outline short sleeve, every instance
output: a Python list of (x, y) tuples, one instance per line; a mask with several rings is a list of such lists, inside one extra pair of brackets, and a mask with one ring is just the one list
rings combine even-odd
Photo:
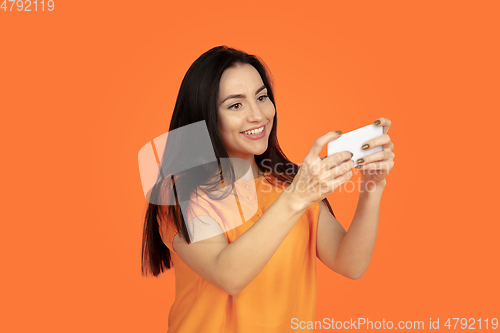
[[(210, 199), (200, 195), (192, 194), (189, 201), (181, 202), (181, 209), (191, 242), (199, 241), (205, 239), (224, 233), (225, 227), (221, 218), (209, 202)], [(178, 232), (179, 231), (172, 220), (162, 220), (159, 224), (159, 231), (162, 239), (167, 248), (175, 253), (173, 246), (173, 239)]]
[(186, 222), (194, 218), (202, 216), (208, 216), (215, 220), (219, 225), (222, 225), (222, 220), (220, 216), (216, 212), (212, 206), (209, 202), (210, 199), (205, 196), (198, 195), (192, 194), (190, 200), (187, 204), (188, 208), (186, 213), (183, 211)]
[(182, 203), (181, 207), (186, 225), (190, 238), (191, 242), (195, 242), (216, 236), (224, 233), (224, 224), (221, 218), (214, 208), (209, 202), (210, 199), (205, 196), (193, 195), (188, 203)]

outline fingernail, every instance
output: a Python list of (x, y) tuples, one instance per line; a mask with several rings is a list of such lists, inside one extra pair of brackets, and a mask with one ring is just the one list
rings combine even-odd
[(364, 162), (364, 160), (365, 159), (361, 158), (357, 160), (357, 163), (360, 164)]
[(351, 151), (351, 159), (353, 157), (353, 153)]
[(359, 169), (363, 166), (359, 165), (355, 167), (357, 168), (358, 169)]
[(374, 123), (376, 125), (378, 125), (382, 122), (380, 120), (376, 120)]
[(369, 144), (366, 144), (362, 146), (362, 150), (363, 149), (365, 150), (369, 148)]
[(336, 132), (336, 134), (341, 135), (342, 133), (343, 132), (339, 130), (334, 132)]

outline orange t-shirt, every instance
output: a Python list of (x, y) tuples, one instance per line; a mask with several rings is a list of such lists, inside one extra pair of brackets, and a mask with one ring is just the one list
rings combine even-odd
[[(276, 333), (296, 331), (292, 327), (293, 322), (308, 321), (314, 321), (316, 304), (316, 246), (319, 203), (312, 205), (304, 212), (261, 272), (239, 294), (232, 296), (208, 282), (185, 264), (173, 249), (172, 242), (177, 231), (172, 223), (160, 223), (160, 233), (165, 244), (170, 251), (175, 273), (175, 299), (168, 318), (168, 333), (256, 333)], [(251, 199), (254, 185), (257, 195), (257, 211), (251, 219), (235, 227), (228, 228), (229, 223), (221, 210), (226, 199), (217, 204), (200, 196), (190, 202), (193, 211), (187, 212), (188, 220), (195, 216), (208, 215), (220, 224), (229, 244), (253, 225), (274, 202), (283, 190), (267, 180), (263, 175), (253, 180), (247, 181), (240, 179), (236, 183), (242, 185), (243, 191), (236, 192)], [(227, 200), (234, 201), (235, 197), (232, 193)], [(303, 332), (312, 332), (312, 330), (299, 330)], [(245, 194), (246, 189), (253, 189)]]

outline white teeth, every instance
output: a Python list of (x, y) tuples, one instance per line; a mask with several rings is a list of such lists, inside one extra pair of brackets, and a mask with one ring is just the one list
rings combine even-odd
[(264, 128), (264, 126), (258, 129), (253, 130), (245, 132), (243, 133), (248, 134), (258, 134), (262, 132)]

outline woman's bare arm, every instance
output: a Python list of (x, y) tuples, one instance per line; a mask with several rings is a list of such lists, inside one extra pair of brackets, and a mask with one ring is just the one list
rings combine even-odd
[[(178, 234), (174, 237), (173, 244), (174, 250), (187, 265), (210, 283), (224, 290), (231, 295), (236, 295), (253, 280), (266, 265), (295, 224), (306, 208), (297, 207), (289, 197), (287, 192), (282, 192), (276, 200), (250, 228), (229, 245), (221, 229), (219, 235), (189, 244)], [(209, 217), (204, 217), (207, 223), (210, 219), (213, 225), (217, 225), (216, 221)]]
[(351, 224), (347, 232), (329, 211), (323, 203), (320, 203), (320, 210), (317, 233), (317, 256), (324, 264), (332, 270), (346, 277), (353, 279), (358, 279), (364, 274), (368, 267), (373, 253), (377, 234), (381, 197), (385, 184), (373, 191), (365, 191), (360, 193), (357, 208)]

